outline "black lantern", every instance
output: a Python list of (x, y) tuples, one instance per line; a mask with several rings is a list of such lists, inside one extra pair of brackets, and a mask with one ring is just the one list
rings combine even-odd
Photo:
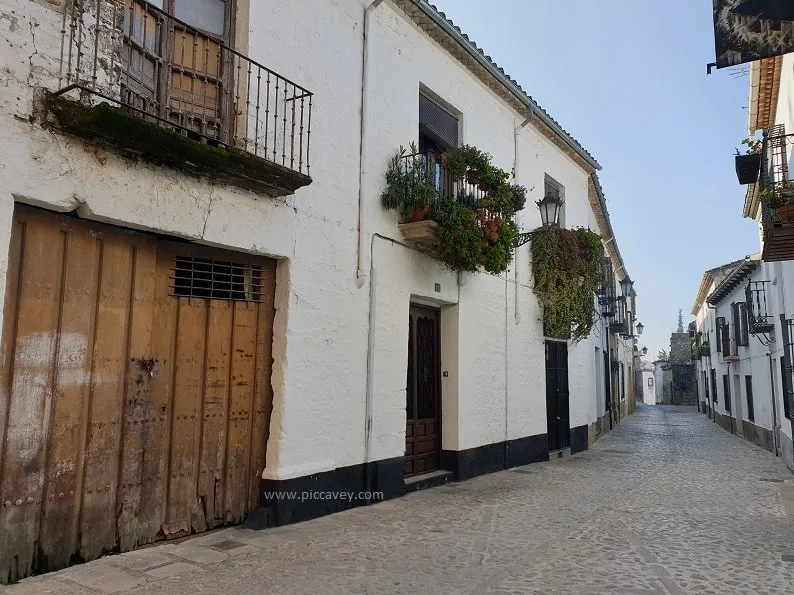
[(557, 226), (561, 207), (563, 203), (560, 199), (554, 196), (548, 195), (541, 200), (536, 202), (540, 212), (543, 226)]
[(644, 329), (644, 325), (640, 322), (638, 322), (636, 326), (636, 333), (639, 337), (641, 335)]
[(647, 347), (643, 347), (642, 352), (643, 356), (646, 356), (648, 351)]
[(624, 296), (628, 297), (632, 291), (633, 287), (633, 282), (627, 274), (620, 283), (622, 291)]

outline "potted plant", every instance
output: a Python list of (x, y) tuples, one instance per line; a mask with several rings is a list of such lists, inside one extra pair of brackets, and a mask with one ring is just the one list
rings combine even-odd
[(382, 204), (388, 209), (394, 209), (398, 211), (401, 222), (412, 222), (423, 221), (428, 217), (431, 206), (437, 197), (437, 192), (433, 172), (417, 152), (416, 146), (413, 142), (410, 146), (410, 153), (402, 146), (390, 161), (386, 177), (386, 187), (381, 197)]
[(700, 355), (703, 356), (710, 356), (711, 353), (709, 341), (705, 341), (701, 344), (700, 349)]
[(758, 180), (762, 157), (762, 142), (754, 138), (743, 139), (742, 144), (748, 146), (744, 155), (740, 154), (738, 149), (736, 150), (735, 163), (735, 167), (739, 183), (743, 185), (754, 183)]
[(459, 179), (466, 178), (468, 184), (476, 186), (479, 186), (491, 168), (489, 155), (470, 145), (463, 145), (449, 149), (442, 154), (442, 166), (447, 169), (454, 178)]

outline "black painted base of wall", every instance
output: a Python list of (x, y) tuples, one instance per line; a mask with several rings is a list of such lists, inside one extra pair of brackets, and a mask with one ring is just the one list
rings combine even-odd
[(588, 449), (588, 424), (570, 429), (571, 439), (571, 454), (584, 451)]
[(455, 479), (461, 481), (485, 474), (543, 461), (548, 461), (548, 440), (545, 434), (491, 444), (460, 451), (441, 451), (441, 467), (454, 473)]
[[(260, 507), (253, 511), (245, 523), (246, 528), (261, 529), (281, 526), (313, 519), (330, 514), (399, 497), (418, 488), (415, 483), (407, 487), (403, 475), (404, 457), (357, 465), (286, 480), (260, 480)], [(549, 460), (547, 436), (543, 434), (474, 448), (462, 451), (441, 451), (441, 469), (452, 473), (452, 478), (459, 481), (498, 471)], [(587, 426), (584, 426), (584, 444), (587, 445)], [(364, 497), (374, 492), (379, 492), (378, 497)], [(581, 441), (580, 431), (578, 427), (576, 440)], [(449, 481), (448, 475), (441, 483)], [(351, 496), (341, 497), (342, 492)]]
[[(285, 480), (260, 480), (260, 507), (251, 513), (244, 525), (249, 528), (261, 529), (310, 520), (329, 514), (402, 496), (407, 492), (403, 476), (404, 457), (396, 458), (335, 469), (331, 471)], [(365, 498), (368, 492), (381, 492), (378, 498)], [(352, 494), (352, 498), (338, 496), (343, 493)]]

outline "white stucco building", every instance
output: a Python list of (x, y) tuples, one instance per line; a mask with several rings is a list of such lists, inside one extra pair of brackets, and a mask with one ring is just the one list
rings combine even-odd
[[(0, 577), (9, 580), (117, 550), (247, 520), (255, 527), (282, 525), (403, 493), (420, 485), (463, 478), (548, 459), (550, 450), (582, 450), (633, 409), (631, 314), (623, 331), (601, 316), (589, 338), (579, 343), (544, 337), (541, 309), (532, 290), (530, 242), (519, 247), (506, 274), (454, 273), (401, 236), (396, 215), (380, 205), (388, 162), (401, 144), (430, 141), (479, 146), (537, 201), (551, 189), (565, 199), (561, 225), (590, 228), (602, 235), (615, 288), (627, 275), (597, 176), (598, 162), (508, 76), (425, 0), (264, 2), (209, 0), (199, 5), (182, 0), (0, 0), (6, 66), (1, 87), (0, 282), (5, 300), (3, 311), (0, 468)], [(290, 499), (270, 494), (277, 490), (370, 493), (354, 501)], [(539, 227), (541, 218), (532, 205), (518, 214), (521, 232)], [(635, 293), (629, 293), (626, 310), (636, 314)]]
[(641, 366), (642, 382), (642, 399), (644, 404), (649, 405), (654, 405), (657, 403), (656, 396), (656, 389), (655, 366), (652, 362), (643, 362)]
[[(700, 345), (698, 368), (701, 408), (722, 426), (776, 453), (794, 470), (794, 448), (792, 440), (792, 425), (794, 421), (794, 377), (793, 373), (794, 346), (794, 242), (787, 204), (792, 154), (791, 134), (794, 130), (794, 53), (751, 63), (748, 133), (763, 142), (753, 178), (758, 181), (749, 184), (743, 211), (745, 217), (755, 220), (759, 226), (759, 253), (705, 272), (691, 313), (697, 317), (696, 343)], [(737, 173), (741, 169), (738, 162), (747, 158), (737, 156)]]

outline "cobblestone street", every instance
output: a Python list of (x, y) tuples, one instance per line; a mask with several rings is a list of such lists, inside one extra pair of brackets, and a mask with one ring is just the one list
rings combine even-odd
[(104, 559), (26, 581), (0, 591), (11, 595), (55, 593), (263, 593), (267, 594), (370, 593), (497, 594), (520, 593), (791, 593), (794, 582), (794, 476), (769, 453), (723, 431), (692, 408), (642, 407), (590, 450), (568, 458), (486, 476), (300, 524), (261, 532), (232, 528), (174, 544), (162, 545)]

